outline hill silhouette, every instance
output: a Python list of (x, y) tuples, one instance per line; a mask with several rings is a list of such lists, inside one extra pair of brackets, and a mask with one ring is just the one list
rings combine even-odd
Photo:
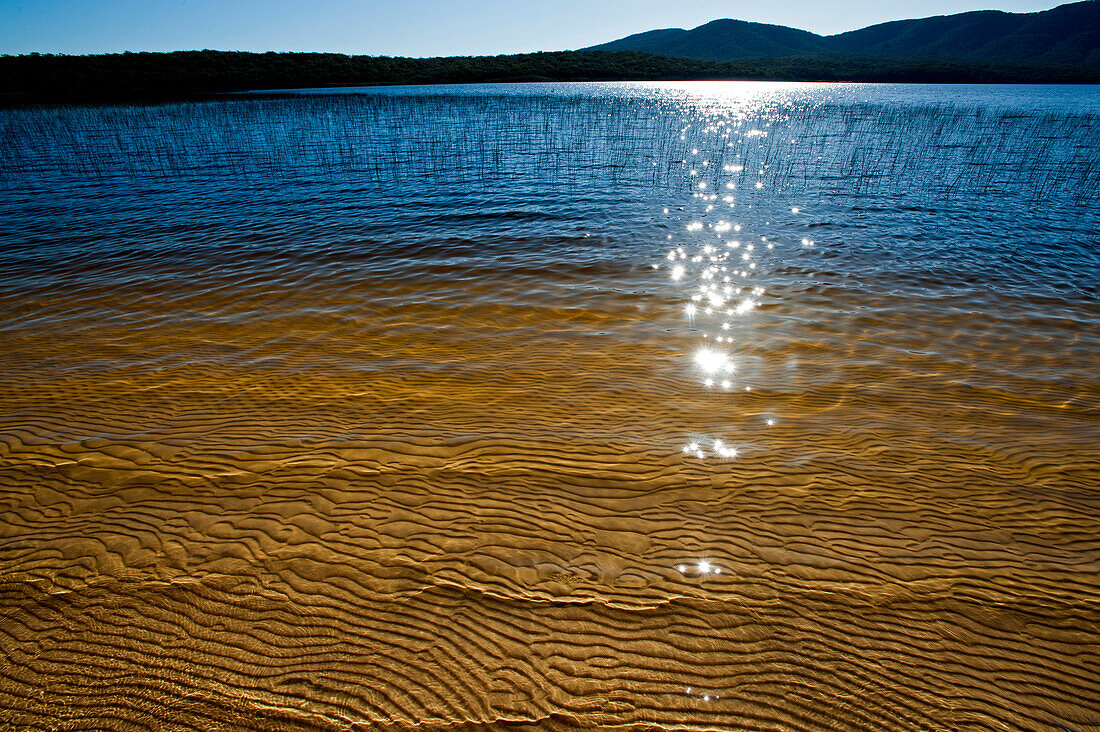
[(665, 29), (646, 32), (608, 43), (591, 47), (583, 50), (616, 51), (634, 51), (658, 55), (720, 62), (760, 58), (780, 58), (805, 55), (832, 53), (837, 50), (826, 38), (807, 31), (780, 26), (728, 19), (712, 21), (691, 30)]
[(1100, 1), (1086, 0), (1032, 13), (984, 11), (889, 22), (827, 37), (789, 27), (726, 19), (713, 21), (692, 29), (664, 29), (644, 32), (582, 50), (594, 51), (628, 51), (717, 62), (807, 56), (882, 56), (1039, 65), (1100, 65)]

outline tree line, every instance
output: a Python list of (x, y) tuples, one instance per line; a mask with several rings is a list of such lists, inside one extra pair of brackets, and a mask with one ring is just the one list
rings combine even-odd
[(798, 57), (720, 63), (631, 52), (571, 51), (472, 57), (411, 58), (314, 53), (260, 53), (205, 50), (84, 55), (29, 54), (0, 56), (0, 99), (9, 103), (118, 100), (145, 98), (171, 98), (237, 91), (367, 85), (402, 85), (455, 83), (553, 81), (736, 80), (962, 83), (1100, 83), (1100, 68), (1016, 66), (884, 57)]

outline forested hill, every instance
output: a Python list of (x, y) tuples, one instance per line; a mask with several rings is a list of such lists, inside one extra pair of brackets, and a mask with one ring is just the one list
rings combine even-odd
[(559, 52), (484, 57), (400, 58), (313, 53), (249, 53), (205, 50), (164, 53), (134, 53), (79, 56), (47, 55), (0, 56), (0, 101), (23, 102), (91, 101), (109, 99), (167, 98), (232, 91), (362, 85), (544, 81), (688, 80), (705, 79), (900, 82), (1100, 83), (1100, 69), (954, 63), (931, 60), (908, 60), (861, 58), (792, 58), (719, 63), (630, 52)]
[(728, 19), (716, 20), (690, 30), (666, 29), (644, 32), (584, 50), (631, 51), (720, 62), (752, 58), (779, 58), (797, 56), (879, 56), (927, 58), (973, 62), (1100, 66), (1100, 1), (1086, 0), (1039, 12), (1013, 13), (991, 10), (889, 22), (831, 36), (823, 36), (794, 28)]

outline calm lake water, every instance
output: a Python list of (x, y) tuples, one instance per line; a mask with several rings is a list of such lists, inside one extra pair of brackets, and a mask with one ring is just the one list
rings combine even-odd
[(437, 86), (258, 93), (170, 105), (0, 108), (0, 726), (309, 729), (556, 729), (604, 725), (678, 729), (1098, 729), (1100, 718), (1100, 87), (704, 83)]

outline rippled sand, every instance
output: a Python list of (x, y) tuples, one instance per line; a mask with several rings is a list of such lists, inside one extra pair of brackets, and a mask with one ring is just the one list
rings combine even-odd
[[(498, 230), (481, 257), (476, 238), (421, 246), (393, 230), (386, 246), (339, 239), (321, 229), (308, 249), (238, 244), (113, 252), (80, 249), (43, 267), (25, 260), (5, 278), (0, 304), (0, 724), (15, 728), (381, 729), (636, 728), (801, 730), (1100, 729), (1100, 382), (1096, 377), (1100, 307), (1094, 297), (1054, 288), (1046, 300), (974, 282), (938, 289), (834, 254), (827, 235), (810, 248), (795, 238), (819, 214), (787, 219), (762, 263), (755, 309), (733, 320), (735, 383), (703, 386), (694, 356), (709, 325), (683, 317), (688, 282), (670, 282), (664, 231), (680, 233), (707, 202), (684, 192), (668, 215), (654, 208), (646, 257), (603, 255), (523, 256), (523, 251), (588, 251), (584, 234), (527, 239)], [(745, 237), (781, 227), (746, 214)], [(1032, 272), (1055, 266), (1037, 255)]]

